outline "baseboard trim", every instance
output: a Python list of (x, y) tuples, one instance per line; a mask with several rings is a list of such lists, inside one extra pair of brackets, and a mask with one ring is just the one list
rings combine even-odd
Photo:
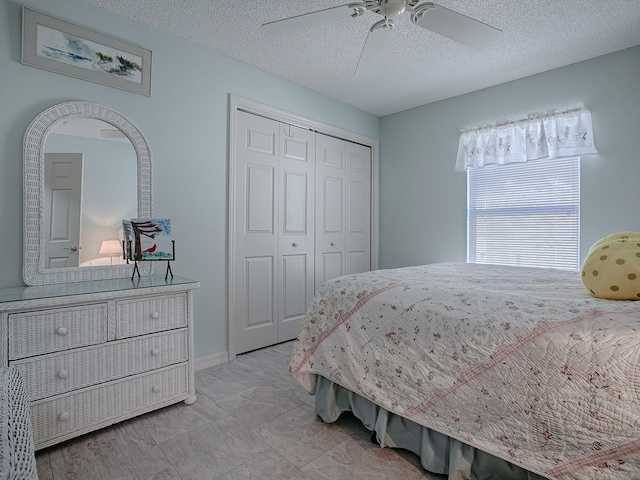
[(196, 371), (207, 368), (222, 364), (228, 362), (228, 352), (221, 352), (219, 353), (195, 359), (194, 364), (194, 370)]

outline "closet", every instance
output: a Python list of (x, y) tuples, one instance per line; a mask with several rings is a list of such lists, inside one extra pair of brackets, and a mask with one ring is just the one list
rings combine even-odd
[(237, 111), (235, 117), (235, 131), (229, 182), (231, 239), (230, 252), (230, 329), (231, 351), (238, 354), (295, 338), (315, 292), (324, 281), (345, 274), (371, 270), (371, 148), (355, 143), (243, 111)]

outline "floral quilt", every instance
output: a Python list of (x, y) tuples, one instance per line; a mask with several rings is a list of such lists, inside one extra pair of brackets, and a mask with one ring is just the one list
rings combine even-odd
[(369, 399), (385, 409), (551, 479), (640, 479), (640, 302), (603, 300), (592, 297), (583, 287), (577, 273), (545, 269), (452, 263), (376, 271), (340, 277), (325, 283), (315, 295), (293, 350), (289, 371), (308, 392), (314, 393), (318, 374)]

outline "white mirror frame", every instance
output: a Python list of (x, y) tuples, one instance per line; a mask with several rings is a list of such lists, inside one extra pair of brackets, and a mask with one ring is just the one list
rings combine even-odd
[[(121, 130), (131, 141), (137, 156), (137, 181), (138, 217), (152, 217), (152, 155), (148, 144), (140, 130), (121, 114), (107, 107), (89, 102), (74, 101), (56, 105), (44, 111), (33, 120), (27, 129), (24, 139), (23, 208), (23, 279), (26, 285), (41, 285), (84, 281), (103, 280), (132, 276), (133, 264), (45, 269), (44, 168), (44, 148), (48, 136), (60, 123), (77, 118), (90, 118), (102, 120)], [(139, 262), (140, 275), (150, 275), (152, 271), (152, 262)]]

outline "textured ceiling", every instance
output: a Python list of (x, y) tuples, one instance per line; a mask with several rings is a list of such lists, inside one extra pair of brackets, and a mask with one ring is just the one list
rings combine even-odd
[(260, 28), (263, 23), (350, 3), (342, 0), (84, 0), (89, 3), (214, 51), (346, 103), (377, 116), (382, 116), (556, 68), (640, 44), (640, 0), (438, 0), (438, 4), (503, 30), (504, 34), (500, 42), (485, 50), (479, 52), (412, 24), (407, 12), (398, 20), (381, 70), (377, 75), (355, 76), (354, 72), (370, 27), (380, 16), (367, 11), (363, 16), (276, 37), (265, 34)]

